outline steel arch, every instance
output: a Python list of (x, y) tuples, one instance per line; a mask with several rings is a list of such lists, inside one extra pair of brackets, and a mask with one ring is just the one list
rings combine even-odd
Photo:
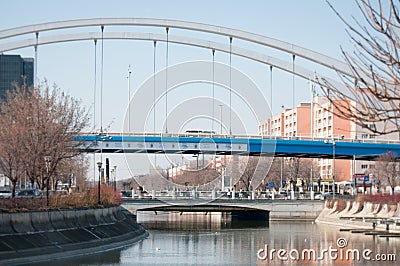
[(26, 34), (33, 33), (37, 35), (41, 32), (62, 29), (97, 26), (146, 26), (172, 28), (191, 30), (231, 37), (235, 39), (239, 39), (271, 48), (297, 56), (334, 70), (346, 75), (352, 76), (352, 72), (348, 65), (343, 62), (317, 52), (298, 46), (262, 35), (240, 30), (224, 27), (208, 24), (185, 21), (164, 19), (148, 18), (92, 18), (88, 19), (82, 19), (51, 22), (18, 27), (0, 31), (0, 39), (4, 39)]

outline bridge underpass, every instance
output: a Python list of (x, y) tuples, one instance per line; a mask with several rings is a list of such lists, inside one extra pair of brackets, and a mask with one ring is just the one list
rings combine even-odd
[(258, 218), (260, 214), (267, 214), (264, 218), (268, 217), (269, 220), (315, 220), (324, 206), (324, 201), (312, 200), (263, 200), (259, 199), (255, 200), (243, 200), (219, 199), (207, 201), (201, 200), (172, 200), (164, 201), (156, 199), (124, 199), (122, 206), (126, 209), (135, 214), (138, 212), (153, 212), (157, 214), (157, 212), (177, 212), (181, 213), (188, 212), (200, 212), (206, 215), (207, 213), (214, 212), (225, 212), (238, 214), (239, 213), (244, 214), (253, 215)]

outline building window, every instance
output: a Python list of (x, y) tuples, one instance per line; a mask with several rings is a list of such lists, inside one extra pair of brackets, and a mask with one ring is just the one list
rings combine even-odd
[(368, 134), (362, 134), (362, 137), (363, 139), (368, 138)]
[(361, 167), (361, 169), (368, 169), (368, 165), (366, 164), (362, 164)]

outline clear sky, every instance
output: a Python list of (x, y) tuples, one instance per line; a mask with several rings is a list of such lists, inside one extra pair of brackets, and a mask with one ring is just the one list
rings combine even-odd
[[(2, 16), (0, 18), (0, 30), (39, 23), (73, 19), (115, 17), (160, 18), (183, 20), (217, 25), (242, 30), (267, 36), (310, 49), (341, 60), (340, 45), (347, 50), (353, 50), (344, 25), (323, 0), (297, 0), (221, 1), (209, 0), (195, 1), (161, 0), (145, 1), (67, 0), (34, 0), (1, 1)], [(153, 74), (153, 44), (149, 42), (117, 41), (106, 41), (104, 51), (104, 112), (103, 125), (110, 125), (110, 131), (121, 131), (127, 108), (127, 74), (129, 64), (132, 70), (131, 95)], [(86, 41), (49, 45), (39, 47), (38, 74), (40, 80), (46, 79), (81, 100), (87, 108), (92, 108), (93, 98), (94, 68), (93, 43)], [(269, 98), (270, 82), (269, 67), (256, 62), (249, 62), (240, 58), (232, 57), (232, 66), (249, 77), (260, 89), (266, 98)], [(273, 74), (273, 113), (279, 112), (282, 105), (292, 108), (292, 75), (278, 72)], [(212, 60), (211, 52), (195, 48), (183, 47), (175, 44), (169, 46), (169, 65), (195, 60)], [(354, 1), (332, 0), (331, 2), (346, 19), (353, 15), (359, 19), (360, 14)], [(308, 82), (295, 78), (296, 91), (295, 104), (310, 100)], [(157, 47), (156, 70), (161, 71), (165, 66), (165, 44), (160, 43)], [(259, 46), (245, 46), (260, 52), (276, 56), (291, 63), (291, 55), (279, 54)], [(9, 52), (28, 57), (34, 57), (33, 47)], [(229, 55), (216, 53), (215, 61), (224, 64), (229, 64)], [(228, 39), (216, 38), (188, 32), (188, 36), (202, 37), (229, 43)], [(257, 134), (257, 120), (245, 130), (250, 134)], [(147, 172), (148, 166), (134, 166), (133, 173)], [(165, 33), (164, 29), (142, 28), (138, 31)], [(296, 64), (306, 67), (315, 67), (299, 59)], [(169, 33), (183, 35), (187, 32), (173, 30)], [(127, 168), (118, 161), (118, 168), (125, 172)], [(194, 90), (186, 97), (196, 97), (196, 88)], [(181, 99), (172, 104), (180, 104), (188, 99)], [(123, 29), (127, 31), (137, 31), (134, 28)], [(100, 29), (90, 28), (89, 31), (100, 31)], [(233, 45), (242, 45), (234, 41)]]

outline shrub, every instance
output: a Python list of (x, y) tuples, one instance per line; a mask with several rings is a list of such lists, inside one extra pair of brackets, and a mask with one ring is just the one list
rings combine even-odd
[(4, 199), (0, 200), (0, 212), (13, 212), (20, 211), (43, 210), (55, 209), (70, 208), (81, 208), (104, 207), (114, 206), (122, 203), (122, 198), (119, 191), (114, 191), (113, 187), (103, 185), (101, 186), (100, 201), (100, 206), (98, 203), (98, 188), (94, 187), (84, 192), (74, 193), (67, 195), (58, 194), (49, 196), (49, 204), (47, 207), (47, 201), (46, 196), (36, 199), (14, 198)]

